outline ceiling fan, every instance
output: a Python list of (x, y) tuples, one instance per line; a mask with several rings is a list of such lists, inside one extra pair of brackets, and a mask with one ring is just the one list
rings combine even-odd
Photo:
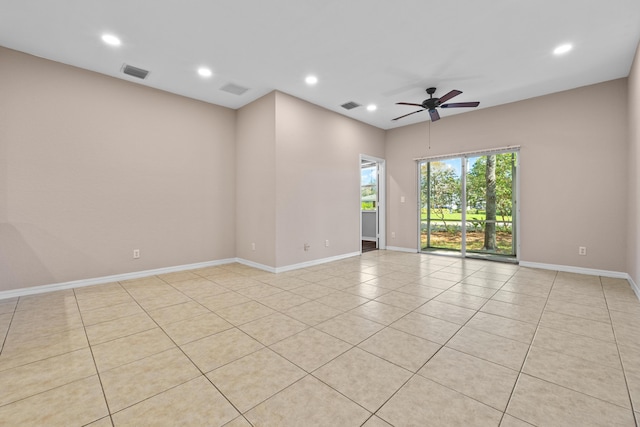
[(421, 107), (422, 109), (392, 119), (394, 121), (425, 110), (429, 112), (432, 121), (436, 121), (440, 119), (440, 116), (436, 108), (462, 108), (477, 107), (480, 102), (466, 102), (443, 104), (447, 101), (456, 96), (461, 94), (463, 92), (456, 90), (452, 90), (445, 95), (439, 98), (434, 98), (433, 95), (436, 91), (436, 87), (432, 87), (425, 90), (431, 96), (420, 104), (401, 102), (395, 103), (398, 105), (407, 105)]

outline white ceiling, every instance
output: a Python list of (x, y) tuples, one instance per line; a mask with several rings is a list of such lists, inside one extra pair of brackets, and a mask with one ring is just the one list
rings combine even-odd
[[(101, 0), (0, 0), (0, 45), (20, 51), (223, 106), (236, 109), (276, 89), (385, 130), (430, 119), (426, 111), (395, 122), (390, 119), (417, 110), (413, 107), (394, 105), (399, 101), (417, 103), (427, 98), (426, 87), (438, 87), (437, 97), (454, 88), (465, 92), (450, 102), (480, 101), (483, 108), (627, 76), (640, 38), (640, 0), (462, 0), (448, 1), (416, 0)], [(144, 82), (120, 73), (124, 63), (152, 71)], [(229, 82), (251, 89), (239, 96), (218, 90)], [(100, 39), (103, 33), (113, 33), (122, 39), (121, 47), (106, 46)], [(560, 58), (551, 54), (556, 45), (571, 42), (575, 49)], [(215, 76), (205, 80), (196, 73), (198, 66), (210, 66)], [(320, 82), (311, 88), (303, 81), (307, 74), (315, 74)], [(351, 100), (364, 106), (348, 111), (339, 106)], [(472, 109), (440, 110), (442, 117)], [(364, 108), (371, 102), (379, 108), (371, 113)]]

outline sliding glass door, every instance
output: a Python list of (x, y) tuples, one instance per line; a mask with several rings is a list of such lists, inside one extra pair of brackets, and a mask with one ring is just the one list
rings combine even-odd
[(456, 252), (464, 256), (508, 260), (515, 260), (517, 254), (516, 225), (516, 201), (517, 151), (490, 153), (480, 153), (449, 158), (428, 159), (419, 162), (420, 206), (420, 247), (423, 252)]
[(460, 159), (446, 159), (429, 162), (420, 163), (421, 213), (421, 247), (424, 248), (462, 251), (461, 200), (462, 165)]

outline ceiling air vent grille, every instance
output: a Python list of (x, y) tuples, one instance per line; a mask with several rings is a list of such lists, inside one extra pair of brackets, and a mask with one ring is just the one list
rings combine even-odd
[(341, 105), (344, 108), (348, 110), (350, 110), (361, 106), (361, 105), (355, 102), (351, 101)]
[(220, 90), (233, 94), (237, 95), (241, 95), (246, 92), (249, 89), (232, 83), (228, 83), (220, 88)]
[(144, 79), (146, 78), (150, 71), (139, 68), (130, 65), (124, 64), (122, 71), (123, 73), (137, 78)]

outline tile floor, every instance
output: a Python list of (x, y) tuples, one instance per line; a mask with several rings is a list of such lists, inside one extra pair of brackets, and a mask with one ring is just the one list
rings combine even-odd
[(625, 280), (530, 269), (506, 264), (376, 250), (350, 259), (276, 275), (235, 264), (0, 301), (0, 425), (71, 425), (325, 426), (634, 426), (640, 412), (640, 376), (640, 303)]

